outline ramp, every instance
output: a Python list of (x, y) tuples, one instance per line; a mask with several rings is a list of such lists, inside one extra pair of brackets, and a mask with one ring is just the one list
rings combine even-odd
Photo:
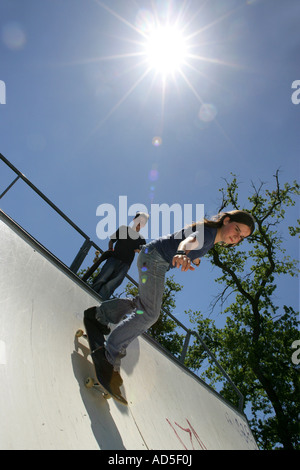
[(75, 330), (83, 327), (82, 318), (85, 309), (98, 303), (96, 295), (68, 269), (0, 211), (0, 449), (70, 449), (165, 450), (258, 449), (245, 417), (225, 402), (214, 392), (144, 336), (132, 343), (124, 360), (122, 374), (129, 404), (127, 408), (111, 400), (105, 400), (98, 391), (85, 389), (84, 380), (92, 371), (87, 344), (83, 338), (75, 339)]

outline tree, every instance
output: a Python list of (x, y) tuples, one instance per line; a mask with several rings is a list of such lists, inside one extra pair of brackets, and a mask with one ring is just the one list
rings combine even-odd
[[(213, 264), (222, 270), (222, 274), (216, 281), (224, 287), (215, 301), (215, 305), (220, 302), (227, 317), (225, 328), (217, 328), (213, 320), (203, 318), (200, 312), (195, 312), (192, 316), (202, 336), (221, 364), (245, 397), (245, 403), (251, 410), (250, 424), (260, 447), (264, 449), (300, 449), (298, 419), (300, 411), (300, 402), (299, 370), (292, 360), (292, 344), (299, 336), (297, 316), (292, 306), (276, 306), (276, 291), (279, 279), (283, 275), (295, 276), (298, 272), (296, 261), (285, 255), (286, 250), (283, 245), (282, 224), (286, 215), (286, 208), (295, 205), (294, 196), (299, 194), (299, 187), (298, 183), (280, 185), (278, 170), (274, 176), (276, 186), (269, 190), (263, 182), (257, 188), (252, 182), (252, 190), (246, 209), (256, 218), (256, 230), (248, 239), (248, 252), (245, 241), (242, 246), (234, 249), (215, 246), (207, 255)], [(222, 196), (221, 211), (226, 207), (242, 209), (238, 192), (239, 185), (236, 176), (232, 174), (232, 181), (226, 181), (226, 187), (220, 189)], [(196, 342), (189, 350), (186, 364), (194, 369), (199, 369), (203, 363), (204, 355), (200, 344)], [(211, 363), (202, 376), (212, 384), (221, 381), (219, 371)], [(228, 385), (223, 384), (220, 393), (232, 401), (237, 400)], [(299, 233), (299, 219), (298, 226), (288, 227), (290, 235), (294, 236)], [(235, 295), (234, 301), (228, 305), (231, 294)]]

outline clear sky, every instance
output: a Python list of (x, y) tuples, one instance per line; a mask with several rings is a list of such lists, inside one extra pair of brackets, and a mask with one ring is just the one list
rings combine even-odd
[[(238, 176), (241, 199), (246, 204), (252, 181), (259, 186), (261, 180), (272, 186), (274, 174), (279, 167), (282, 183), (299, 178), (299, 136), (300, 106), (292, 103), (292, 83), (300, 78), (299, 60), (300, 44), (299, 22), (300, 4), (299, 0), (193, 0), (187, 1), (145, 0), (0, 0), (0, 79), (6, 86), (0, 107), (0, 151), (97, 243), (105, 250), (109, 242), (97, 239), (96, 227), (100, 217), (95, 214), (99, 205), (112, 204), (119, 216), (119, 196), (126, 196), (128, 206), (139, 203), (151, 210), (151, 204), (204, 205), (206, 215), (210, 216), (216, 213), (220, 203), (219, 189), (232, 172)], [(1, 207), (67, 264), (71, 263), (83, 240), (56, 217), (20, 181), (1, 202)], [(176, 316), (184, 322), (183, 310), (190, 308), (206, 313), (219, 287), (213, 280), (221, 273), (206, 260), (195, 273), (175, 272), (175, 279), (185, 286), (177, 298)], [(288, 279), (281, 284), (278, 301), (297, 308), (299, 300), (298, 281)], [(175, 50), (164, 44), (165, 36), (160, 36), (158, 46), (152, 35), (153, 29), (167, 26)], [(13, 180), (13, 175), (0, 161), (0, 192)], [(287, 243), (288, 254), (298, 259), (298, 242), (294, 238)], [(299, 211), (295, 208), (288, 211), (288, 223), (293, 225)], [(136, 278), (135, 261), (129, 273)], [(216, 310), (214, 316), (220, 319)]]

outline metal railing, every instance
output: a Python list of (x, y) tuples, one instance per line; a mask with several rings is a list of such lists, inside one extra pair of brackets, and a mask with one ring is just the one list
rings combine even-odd
[[(0, 201), (15, 184), (18, 180), (22, 180), (58, 214), (75, 230), (85, 239), (82, 245), (69, 268), (75, 275), (78, 271), (89, 252), (89, 250), (93, 247), (101, 253), (104, 251), (93, 241), (68, 217), (48, 198), (22, 173), (0, 153), (0, 158), (17, 176), (0, 195)], [(238, 409), (241, 413), (244, 405), (244, 398), (242, 394), (238, 389), (229, 376), (220, 364), (214, 355), (197, 332), (188, 328), (173, 315), (164, 308), (162, 306), (161, 311), (171, 318), (178, 326), (180, 328), (184, 330), (186, 334), (182, 351), (179, 359), (180, 363), (184, 364), (191, 336), (194, 336), (201, 344), (203, 348), (218, 368), (223, 376), (225, 378), (237, 395), (239, 400)], [(128, 274), (126, 276), (129, 281), (137, 287), (138, 287), (138, 283)]]

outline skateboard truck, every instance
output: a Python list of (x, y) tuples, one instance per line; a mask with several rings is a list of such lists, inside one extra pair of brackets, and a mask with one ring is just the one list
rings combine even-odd
[(98, 391), (102, 394), (103, 398), (107, 400), (111, 398), (111, 395), (103, 389), (103, 388), (100, 383), (96, 381), (91, 377), (87, 377), (85, 381), (85, 387), (88, 389), (93, 388)]

